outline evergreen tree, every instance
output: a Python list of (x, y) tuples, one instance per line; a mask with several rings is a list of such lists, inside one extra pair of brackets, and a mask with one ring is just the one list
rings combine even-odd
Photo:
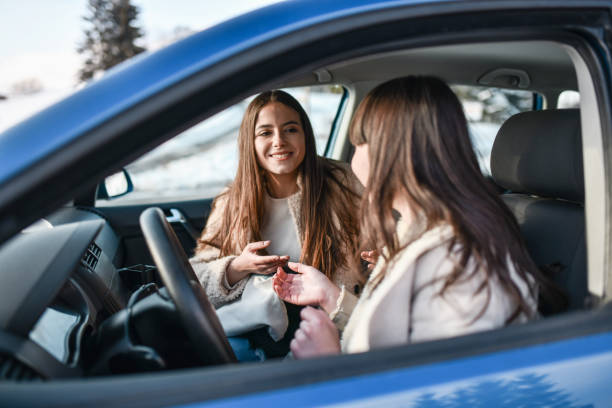
[(133, 56), (145, 50), (144, 48), (136, 45), (136, 41), (143, 36), (141, 29), (135, 25), (140, 10), (129, 2), (131, 0), (89, 0), (88, 9), (90, 14), (83, 19), (89, 23), (89, 27), (85, 31), (85, 41), (77, 49), (79, 53), (86, 55), (86, 59), (82, 68), (79, 73), (79, 79), (83, 81), (89, 80), (98, 72), (104, 71)]

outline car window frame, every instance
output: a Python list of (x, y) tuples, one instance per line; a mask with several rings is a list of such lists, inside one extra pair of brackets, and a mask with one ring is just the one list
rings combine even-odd
[[(261, 377), (249, 379), (259, 386), (248, 390), (254, 392), (286, 387), (285, 382), (271, 384), (271, 380), (276, 380), (297, 372), (302, 378), (288, 378), (284, 381), (303, 381), (310, 378), (311, 383), (330, 379), (325, 376), (326, 370), (335, 372), (341, 378), (374, 372), (377, 359), (384, 353), (389, 353), (389, 359), (383, 362), (389, 364), (393, 362), (404, 367), (411, 367), (414, 361), (411, 354), (398, 358), (398, 350), (405, 350), (421, 351), (422, 356), (430, 359), (417, 360), (419, 365), (434, 362), (436, 357), (432, 354), (437, 350), (451, 350), (455, 342), (466, 341), (471, 345), (479, 339), (487, 339), (487, 344), (495, 344), (499, 347), (518, 348), (559, 340), (563, 338), (573, 338), (594, 333), (610, 332), (610, 312), (609, 307), (598, 310), (584, 311), (552, 318), (526, 325), (512, 327), (492, 332), (418, 345), (401, 346), (400, 348), (383, 350), (357, 355), (341, 356), (307, 362), (271, 362), (269, 366), (273, 374), (263, 376), (259, 370)], [(142, 387), (136, 387), (139, 379), (122, 378), (124, 385), (117, 386), (124, 398), (144, 398), (159, 394), (151, 394), (155, 386), (159, 387), (163, 383), (175, 387), (171, 390), (165, 387), (163, 391), (170, 394), (166, 402), (178, 403), (197, 400), (202, 401), (212, 398), (236, 395), (236, 376), (242, 375), (241, 366), (203, 368), (192, 374), (174, 373), (162, 373), (158, 375), (151, 375), (151, 381)], [(585, 61), (586, 68), (593, 80), (601, 81), (608, 85), (594, 90), (594, 97), (598, 105), (590, 108), (597, 110), (600, 120), (594, 124), (600, 127), (603, 149), (605, 169), (604, 178), (610, 180), (612, 150), (609, 145), (611, 139), (610, 120), (610, 102), (608, 76), (604, 74), (602, 66), (604, 55), (596, 53), (593, 44), (600, 40), (595, 36), (590, 44), (581, 37), (574, 34), (560, 33), (552, 33), (546, 29), (541, 32), (534, 28), (525, 38), (543, 38), (569, 44)], [(77, 386), (96, 394), (101, 395), (114, 389), (111, 383), (116, 382), (118, 377), (112, 377), (109, 381), (95, 380), (88, 384), (77, 383)], [(475, 36), (466, 36), (461, 40), (489, 38), (517, 38), (517, 33), (510, 30), (493, 30), (481, 30)], [(159, 130), (157, 139), (138, 146), (134, 155), (151, 148), (176, 131), (176, 126), (173, 130), (165, 129)], [(606, 213), (603, 221), (605, 232), (610, 232), (610, 215), (609, 189), (606, 185), (604, 192)], [(435, 41), (445, 43), (458, 40), (456, 34), (451, 29), (448, 35), (442, 34), (435, 36)], [(252, 78), (251, 88), (257, 84), (271, 84), (269, 77), (265, 78), (260, 74)], [(456, 355), (443, 357), (450, 359), (457, 359), (472, 356), (471, 352), (458, 348)], [(139, 136), (136, 141), (141, 142), (144, 138), (144, 133), (151, 128), (147, 126), (136, 126)], [(234, 90), (220, 105), (226, 105), (243, 92)], [(108, 136), (109, 129), (98, 130), (103, 136), (92, 137), (98, 144)], [(158, 106), (160, 99), (140, 108), (150, 115), (153, 106)], [(432, 44), (433, 40), (426, 37), (419, 42), (409, 41), (412, 47), (421, 44)], [(254, 373), (256, 367), (243, 367), (244, 373)], [(40, 211), (51, 205), (59, 205), (60, 200), (55, 198)], [(228, 381), (219, 383), (221, 376), (226, 379), (233, 374), (231, 385)], [(137, 115), (142, 112), (137, 108), (125, 115)], [(189, 96), (184, 96), (182, 106), (192, 101)], [(87, 175), (95, 174), (103, 175), (106, 171), (98, 173), (94, 170), (88, 170)], [(177, 397), (178, 390), (185, 390), (186, 386), (189, 392)], [(179, 384), (179, 380), (183, 380), (192, 378), (192, 383)], [(216, 109), (208, 105), (205, 115), (209, 114)], [(203, 379), (208, 379), (208, 388), (202, 386)], [(611, 264), (607, 258), (604, 262), (604, 269)], [(609, 257), (610, 250), (606, 249), (602, 256)], [(115, 137), (125, 135), (125, 132), (113, 133)], [(481, 350), (481, 353), (495, 352), (490, 349)], [(383, 365), (379, 370), (388, 370), (389, 366)], [(389, 44), (382, 44), (381, 48), (388, 48)], [(192, 85), (198, 83), (194, 78), (194, 82), (186, 81)], [(406, 21), (417, 17), (408, 17), (404, 16)], [(442, 6), (435, 11), (446, 10)], [(290, 42), (292, 36), (283, 39)], [(210, 88), (202, 87), (202, 93)], [(135, 118), (123, 118), (129, 122)], [(56, 388), (62, 391), (62, 383)], [(429, 347), (429, 351), (424, 353), (425, 347)], [(69, 385), (65, 385), (63, 389), (70, 389)], [(196, 383), (202, 390), (195, 389)], [(321, 59), (314, 59), (320, 65)], [(106, 152), (113, 147), (108, 145)], [(402, 46), (395, 42), (393, 46)], [(126, 160), (125, 156), (118, 164)], [(108, 163), (104, 163), (109, 167), (114, 167)], [(603, 242), (607, 246), (607, 237)], [(336, 367), (337, 371), (333, 371), (331, 367)], [(469, 12), (462, 17), (469, 17)], [(41, 212), (34, 212), (38, 216)], [(84, 160), (90, 156), (85, 155)]]
[[(129, 191), (117, 196), (108, 197), (107, 194), (101, 196), (100, 191), (104, 188), (102, 184), (98, 185), (95, 199), (91, 206), (99, 208), (117, 207), (139, 205), (150, 203), (153, 204), (160, 202), (166, 203), (171, 202), (189, 201), (214, 198), (218, 193), (212, 196), (200, 193), (198, 190), (187, 190), (179, 195), (167, 195), (161, 196), (153, 194), (149, 196), (135, 198), (130, 194), (138, 188), (134, 183), (132, 175), (129, 170), (129, 166), (133, 163), (129, 163), (121, 170), (128, 173), (128, 179)], [(348, 95), (347, 89), (343, 86), (331, 83), (322, 85), (338, 87), (342, 89), (342, 93), (338, 101), (335, 112), (331, 112), (333, 116), (326, 142), (322, 149), (321, 156), (327, 156), (328, 152), (333, 145), (335, 141), (334, 135), (337, 135), (337, 126), (345, 108)], [(289, 90), (301, 88), (320, 86), (322, 84), (311, 84), (298, 86), (284, 87), (283, 90)], [(212, 115), (193, 125), (198, 126), (215, 115)], [(180, 137), (182, 133), (191, 130), (189, 127), (173, 137)], [(243, 103), (245, 99), (239, 102), (239, 104)], [(147, 154), (155, 150), (151, 149)], [(249, 97), (254, 97), (256, 94)]]

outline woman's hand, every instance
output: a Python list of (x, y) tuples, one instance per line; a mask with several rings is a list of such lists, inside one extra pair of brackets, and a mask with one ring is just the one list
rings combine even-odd
[(339, 354), (340, 350), (339, 333), (333, 323), (325, 312), (311, 307), (307, 307), (301, 310), (301, 322), (299, 328), (295, 333), (294, 338), (290, 343), (290, 347), (293, 354), (297, 359), (310, 358), (324, 355)]
[(257, 254), (258, 251), (267, 247), (270, 245), (270, 241), (261, 241), (248, 244), (240, 255), (231, 261), (227, 269), (227, 279), (229, 284), (233, 285), (247, 276), (254, 273), (259, 274), (271, 274), (276, 272), (277, 267), (281, 266), (287, 263), (289, 256), (280, 256), (276, 255), (262, 256)]
[(368, 267), (368, 271), (372, 271), (378, 260), (379, 254), (378, 250), (371, 250), (369, 251), (362, 251), (360, 254), (361, 259), (365, 260), (368, 264), (367, 269)]
[(298, 263), (289, 262), (288, 267), (298, 274), (288, 274), (282, 268), (278, 268), (273, 283), (273, 288), (280, 298), (290, 303), (301, 305), (306, 305), (321, 306), (326, 312), (331, 313), (336, 307), (337, 300), (340, 294), (340, 289), (333, 283), (321, 272), (313, 267)]

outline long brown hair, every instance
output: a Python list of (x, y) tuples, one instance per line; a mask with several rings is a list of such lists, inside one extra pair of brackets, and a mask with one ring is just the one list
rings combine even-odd
[[(440, 295), (452, 285), (469, 277), (480, 269), (486, 272), (486, 278), (475, 293), (486, 291), (487, 301), (479, 316), (485, 311), (490, 299), (489, 281), (496, 278), (518, 306), (507, 322), (513, 320), (522, 313), (531, 317), (534, 312), (525, 300), (510, 275), (508, 261), (512, 262), (518, 275), (529, 283), (528, 272), (540, 283), (546, 280), (528, 254), (518, 225), (512, 213), (503, 203), (493, 185), (483, 177), (470, 142), (465, 115), (457, 97), (443, 81), (433, 77), (411, 76), (392, 80), (380, 85), (370, 92), (359, 106), (351, 126), (350, 137), (354, 145), (368, 144), (370, 165), (369, 179), (362, 200), (362, 233), (367, 241), (379, 243), (388, 249), (387, 261), (402, 250), (396, 236), (392, 205), (395, 194), (399, 192), (405, 196), (413, 213), (423, 217), (426, 223), (425, 231), (439, 224), (450, 224), (455, 234), (447, 249), (457, 255), (457, 265), (451, 274), (445, 278)], [(467, 271), (468, 261), (475, 260), (475, 268)]]
[(260, 110), (269, 103), (278, 102), (296, 111), (299, 115), (305, 138), (305, 157), (298, 169), (298, 176), (301, 181), (302, 195), (301, 213), (299, 222), (302, 230), (302, 249), (300, 262), (314, 266), (331, 278), (335, 270), (347, 264), (348, 257), (357, 251), (358, 227), (357, 214), (358, 196), (350, 184), (350, 176), (341, 166), (317, 156), (314, 134), (311, 124), (305, 111), (296, 99), (284, 91), (275, 90), (262, 93), (252, 100), (245, 112), (239, 132), (239, 161), (237, 175), (227, 191), (216, 199), (213, 208), (222, 200), (227, 200), (222, 220), (218, 229), (212, 233), (205, 231), (198, 242), (197, 252), (210, 245), (220, 249), (220, 255), (225, 256), (235, 254), (240, 251), (250, 242), (261, 240), (261, 231), (264, 213), (264, 195), (266, 187), (266, 172), (257, 161), (254, 144), (256, 123)]

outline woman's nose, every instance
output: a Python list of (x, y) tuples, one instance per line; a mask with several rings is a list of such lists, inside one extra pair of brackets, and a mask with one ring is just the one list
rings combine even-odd
[(273, 146), (280, 146), (284, 145), (284, 138), (282, 132), (278, 130), (275, 130), (273, 136)]

